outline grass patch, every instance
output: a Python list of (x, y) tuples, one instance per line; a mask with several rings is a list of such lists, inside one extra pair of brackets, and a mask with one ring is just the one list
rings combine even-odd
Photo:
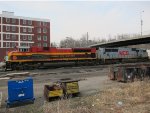
[(43, 112), (46, 113), (150, 113), (150, 81), (137, 81), (133, 83), (120, 84), (116, 87), (110, 86), (112, 87), (108, 88), (97, 94), (92, 96), (77, 98), (73, 98), (73, 99), (57, 101), (49, 103), (45, 103), (43, 106)]

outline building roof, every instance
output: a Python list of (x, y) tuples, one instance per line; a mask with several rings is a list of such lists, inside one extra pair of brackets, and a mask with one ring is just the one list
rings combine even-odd
[(50, 22), (50, 19), (34, 18), (30, 17), (16, 16), (15, 17), (14, 12), (2, 11), (2, 14), (0, 14), (0, 17), (15, 18), (29, 20), (34, 20), (41, 21)]

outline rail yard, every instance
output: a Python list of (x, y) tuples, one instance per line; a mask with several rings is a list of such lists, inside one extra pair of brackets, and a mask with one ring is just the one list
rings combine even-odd
[[(109, 67), (113, 65), (100, 65), (96, 66), (90, 66), (70, 67), (64, 67), (53, 69), (46, 69), (28, 70), (28, 72), (23, 72), (28, 74), (22, 76), (18, 74), (17, 76), (12, 76), (11, 72), (12, 73), (22, 73), (22, 71), (13, 71), (1, 72), (0, 83), (0, 91), (2, 94), (1, 106), (0, 110), (1, 109), (0, 113), (10, 113), (31, 112), (35, 112), (33, 113), (40, 112), (44, 112), (39, 110), (43, 109), (40, 107), (42, 107), (48, 104), (48, 106), (52, 106), (54, 103), (58, 103), (59, 101), (60, 100), (56, 100), (51, 102), (47, 102), (43, 95), (44, 91), (44, 85), (50, 84), (55, 81), (57, 81), (61, 79), (65, 79), (69, 78), (74, 79), (81, 79), (84, 81), (79, 81), (79, 85), (80, 95), (81, 96), (65, 100), (62, 100), (59, 102), (64, 101), (69, 101), (69, 100), (74, 102), (83, 100), (81, 99), (83, 98), (87, 98), (94, 95), (99, 94), (105, 90), (111, 88), (117, 87), (121, 87), (127, 85), (124, 83), (118, 82), (109, 80), (108, 76), (109, 74)], [(34, 104), (25, 104), (17, 106), (11, 108), (7, 108), (6, 106), (7, 94), (7, 83), (8, 79), (22, 79), (28, 77), (30, 77), (29, 76), (33, 78), (34, 84), (34, 90), (35, 100)], [(126, 83), (129, 84), (133, 84), (131, 83)], [(146, 82), (148, 80), (147, 78)]]
[[(27, 112), (48, 112), (44, 110), (46, 109), (50, 112), (55, 113), (52, 109), (51, 111), (49, 107), (55, 104), (51, 109), (57, 108), (56, 113), (59, 113), (62, 108), (60, 108), (61, 101), (71, 101), (79, 103), (83, 99), (88, 100), (86, 108), (91, 104), (91, 106), (95, 107), (94, 100), (92, 103), (89, 98), (96, 98), (93, 96), (98, 96), (97, 100), (105, 102), (98, 104), (109, 104), (114, 99), (106, 96), (110, 94), (104, 94), (104, 92), (115, 87), (119, 88), (124, 87), (123, 83), (127, 83), (129, 85), (136, 82), (139, 84), (145, 83), (147, 85), (143, 88), (148, 87), (147, 83), (149, 84), (150, 75), (150, 71), (149, 58), (146, 49), (129, 48), (125, 47), (113, 48), (62, 48), (40, 47), (36, 47), (32, 46), (34, 47), (30, 47), (28, 51), (22, 51), (16, 50), (8, 52), (4, 63), (1, 63), (2, 70), (0, 78), (1, 108), (1, 112), (14, 113)], [(121, 97), (116, 97), (117, 103), (111, 103), (113, 109), (109, 110), (104, 110), (104, 113), (110, 112), (111, 111), (115, 112), (119, 112), (126, 109), (122, 106), (124, 99), (121, 95)], [(74, 106), (74, 104), (66, 104), (63, 108), (67, 106), (66, 110), (75, 110), (70, 106)], [(141, 97), (145, 99), (149, 98), (149, 94), (147, 94), (147, 90), (143, 90), (146, 92), (144, 97), (138, 96), (138, 97), (142, 103)], [(147, 101), (142, 104), (149, 105), (149, 101)], [(133, 103), (129, 102), (126, 106), (128, 106)], [(100, 109), (107, 109), (110, 107), (106, 108), (105, 106)], [(102, 96), (105, 96), (106, 100), (103, 100)], [(94, 113), (91, 108), (87, 109)], [(121, 93), (115, 90), (114, 93)], [(70, 111), (65, 111), (61, 113), (66, 113)], [(117, 100), (117, 98), (121, 98), (121, 100)], [(107, 99), (112, 99), (108, 102)], [(30, 107), (29, 111), (26, 108)], [(130, 94), (129, 91), (126, 96)], [(143, 106), (141, 109), (144, 110)], [(137, 85), (138, 87), (141, 85)], [(150, 109), (146, 109), (146, 111)]]
[[(95, 66), (97, 67), (75, 67), (71, 68), (67, 67), (55, 69), (54, 69), (34, 70), (30, 71), (30, 76), (32, 76), (34, 81), (35, 100), (35, 104), (40, 105), (42, 105), (43, 104), (45, 100), (43, 96), (44, 85), (46, 84), (50, 84), (52, 82), (60, 79), (67, 78), (88, 79), (80, 83), (79, 81), (81, 94), (82, 96), (89, 95), (95, 93), (101, 88), (104, 87), (100, 84), (103, 84), (104, 81), (102, 80), (107, 80), (107, 76), (104, 75), (107, 75), (107, 68), (102, 67), (104, 66), (99, 67)], [(6, 106), (5, 100), (7, 99), (7, 78), (5, 76), (3, 79), (3, 81), (1, 78), (0, 87), (1, 91), (3, 95), (2, 106), (2, 110), (4, 113), (6, 109), (4, 109)], [(18, 108), (12, 108), (16, 113), (18, 110), (19, 109), (24, 109), (24, 107), (16, 107)], [(3, 72), (4, 73), (0, 75), (2, 76), (13, 72)], [(15, 112), (11, 110), (11, 107), (7, 112)], [(18, 76), (19, 80), (20, 79), (25, 77)], [(15, 78), (17, 77), (12, 77)], [(5, 78), (6, 78), (6, 80), (4, 79)], [(100, 73), (101, 71), (101, 75)]]
[(0, 2), (0, 9), (11, 10), (0, 13), (0, 113), (150, 113), (150, 32), (149, 19), (150, 7), (148, 2), (121, 2), (81, 1), (74, 2), (67, 1), (49, 2), (51, 1), (17, 2), (4, 2)]

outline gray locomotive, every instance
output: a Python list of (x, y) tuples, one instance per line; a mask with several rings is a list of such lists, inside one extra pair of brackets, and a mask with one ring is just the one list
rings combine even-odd
[(98, 49), (96, 55), (97, 53), (97, 58), (100, 64), (103, 63), (113, 63), (128, 62), (134, 62), (143, 61), (147, 61), (148, 59), (148, 54), (146, 50), (146, 49), (129, 48), (124, 47), (120, 47), (118, 48), (100, 48)]

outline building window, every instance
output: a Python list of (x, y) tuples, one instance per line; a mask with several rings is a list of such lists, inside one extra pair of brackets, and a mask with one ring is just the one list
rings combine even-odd
[(12, 18), (12, 23), (16, 23), (16, 19)]
[(47, 41), (47, 36), (43, 36), (43, 40), (46, 41)]
[(10, 34), (6, 34), (6, 39), (10, 39)]
[(6, 18), (6, 23), (10, 23), (10, 18)]
[(16, 27), (14, 26), (12, 26), (12, 31), (16, 31)]
[(28, 32), (32, 33), (30, 32), (32, 32), (32, 28), (28, 28)]
[(23, 35), (23, 40), (27, 40), (27, 36), (25, 35)]
[(39, 34), (37, 37), (38, 42), (39, 41), (41, 40), (41, 36)]
[(16, 40), (16, 35), (12, 35), (12, 40)]
[(47, 47), (47, 43), (43, 43), (43, 47)]
[(45, 28), (43, 28), (43, 33), (47, 33), (47, 29)]
[(47, 22), (43, 22), (43, 26), (47, 26)]
[(21, 43), (20, 45), (25, 47), (26, 45), (27, 47), (27, 43)]
[(32, 25), (32, 21), (30, 20), (28, 20), (28, 25)]
[(26, 32), (26, 28), (24, 26), (23, 28), (23, 32)]
[(41, 33), (41, 28), (38, 28), (37, 31), (39, 33)]
[(41, 22), (39, 21), (37, 22), (38, 26), (41, 26)]
[(10, 26), (6, 26), (6, 31), (10, 31)]
[(10, 42), (6, 42), (6, 47), (10, 47)]
[(32, 36), (30, 34), (28, 37), (28, 40), (32, 40)]
[(26, 24), (26, 20), (23, 20), (23, 24)]
[(19, 51), (24, 52), (28, 52), (30, 50), (27, 48), (20, 48)]
[(38, 43), (38, 47), (41, 47), (41, 43)]
[(16, 43), (14, 42), (12, 42), (12, 47), (16, 47)]

